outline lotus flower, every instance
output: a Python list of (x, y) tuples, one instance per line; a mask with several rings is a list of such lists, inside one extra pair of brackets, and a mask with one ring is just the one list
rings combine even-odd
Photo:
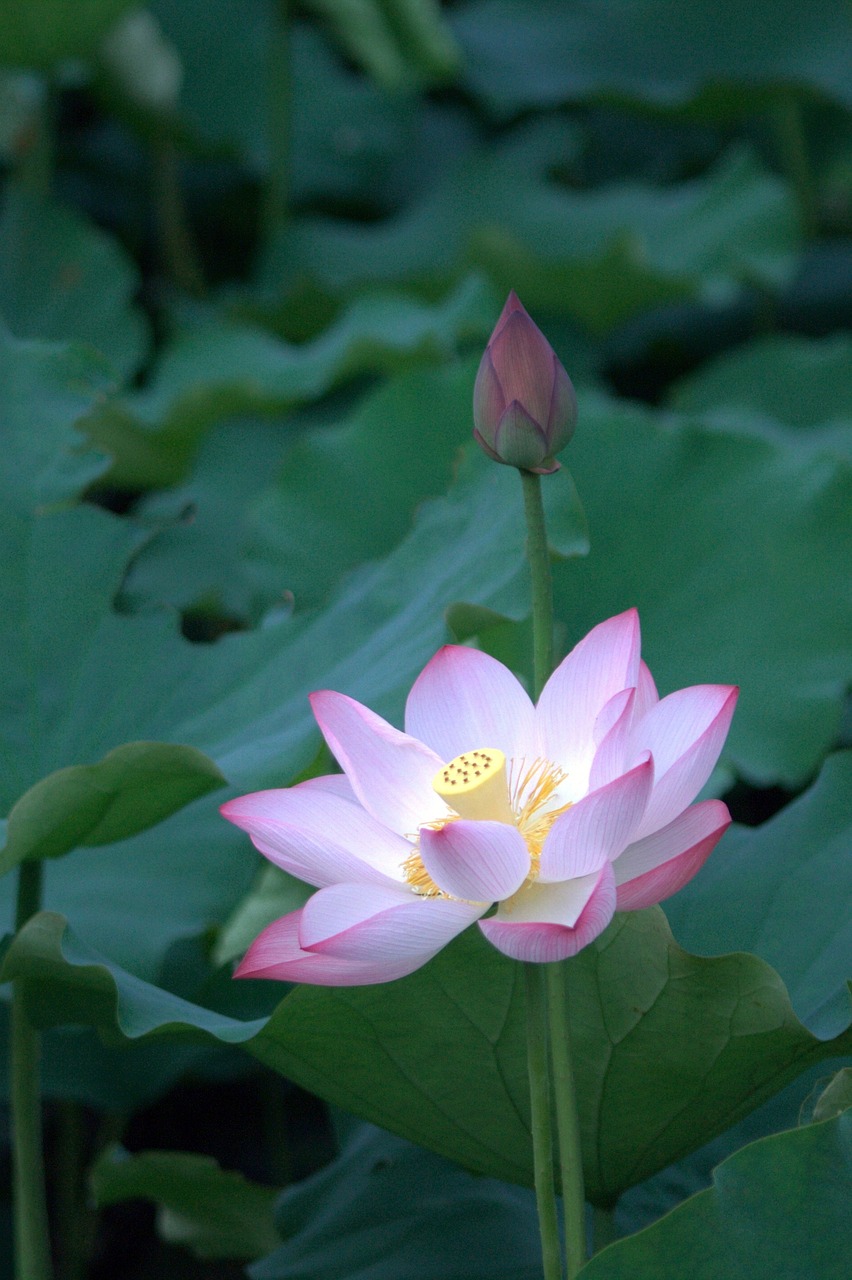
[(616, 911), (644, 908), (673, 894), (697, 872), (731, 821), (726, 806), (718, 800), (691, 803), (709, 776), (724, 742), (736, 702), (736, 687), (697, 685), (659, 699), (649, 670), (640, 659), (639, 616), (632, 610), (598, 625), (577, 645), (551, 676), (536, 707), (509, 669), (483, 652), (461, 646), (445, 646), (431, 659), (410, 690), (403, 733), (351, 698), (329, 690), (312, 694), (313, 713), (344, 773), (236, 798), (222, 807), (223, 816), (248, 832), (266, 858), (319, 889), (302, 908), (269, 925), (250, 947), (236, 975), (331, 985), (368, 985), (401, 977), (426, 963), (457, 934), (474, 923), (503, 954), (539, 963), (569, 957), (600, 935)]
[(474, 388), (473, 406), (475, 439), (493, 460), (537, 473), (552, 473), (560, 467), (554, 456), (570, 441), (576, 423), (577, 405), (573, 384), (548, 342), (512, 291), (509, 296), (481, 360)]

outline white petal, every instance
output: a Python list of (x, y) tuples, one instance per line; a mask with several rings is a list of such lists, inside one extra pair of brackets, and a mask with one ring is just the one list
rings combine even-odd
[(359, 801), (381, 823), (401, 835), (414, 835), (422, 823), (439, 820), (448, 814), (448, 809), (432, 789), (432, 779), (444, 761), (418, 740), (397, 730), (367, 708), (347, 696), (329, 690), (311, 694), (312, 708), (327, 743), (345, 772)]
[(536, 712), (536, 725), (539, 754), (568, 771), (575, 795), (585, 794), (594, 749), (594, 725), (605, 704), (619, 691), (635, 686), (639, 671), (640, 634), (638, 616), (634, 609), (597, 625), (567, 656), (549, 679), (542, 693)]
[(598, 872), (604, 863), (618, 857), (629, 843), (641, 820), (653, 782), (653, 766), (650, 756), (643, 764), (584, 798), (556, 820), (543, 845), (540, 866), (540, 881), (548, 883), (566, 881)]
[[(511, 910), (498, 909), (497, 915), (479, 922), (480, 929), (499, 950), (515, 959), (532, 962), (553, 962), (575, 954), (595, 939), (607, 927), (614, 913), (616, 893), (611, 864), (607, 863), (599, 873), (565, 885), (532, 886)], [(523, 900), (530, 897), (529, 909), (523, 908)]]
[(448, 824), (439, 830), (421, 829), (420, 850), (425, 868), (437, 886), (454, 897), (477, 903), (490, 903), (509, 897), (520, 888), (530, 871), (530, 856), (525, 842), (516, 828), (500, 822), (459, 820)]
[(534, 715), (532, 702), (516, 678), (504, 665), (485, 653), (463, 646), (443, 646), (428, 663), (413, 685), (407, 701), (405, 722), (406, 732), (425, 743), (447, 762), (464, 752), (483, 747), (497, 747), (509, 758), (526, 755), (532, 750)]
[(484, 908), (440, 898), (419, 897), (409, 890), (389, 890), (375, 886), (336, 885), (321, 890), (311, 898), (302, 910), (299, 938), (302, 949), (320, 952), (345, 960), (388, 963), (415, 956), (430, 957), (482, 914)]
[(408, 842), (375, 820), (356, 800), (345, 778), (333, 775), (327, 778), (316, 778), (287, 789), (273, 789), (236, 798), (222, 806), (221, 812), (228, 820), (249, 833), (256, 847), (271, 861), (298, 878), (318, 886), (344, 881), (403, 881), (402, 865), (412, 849)]

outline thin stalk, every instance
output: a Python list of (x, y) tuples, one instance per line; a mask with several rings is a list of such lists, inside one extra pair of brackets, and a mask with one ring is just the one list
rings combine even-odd
[[(52, 1280), (52, 1267), (45, 1186), (39, 1070), (40, 1038), (30, 1021), (25, 1008), (22, 982), (18, 979), (12, 982), (10, 1096), (13, 1139), (13, 1177), (16, 1280)], [(42, 867), (41, 861), (26, 861), (19, 866), (16, 912), (16, 930), (20, 929), (41, 907)]]
[(267, 118), (269, 168), (262, 215), (266, 243), (287, 223), (290, 213), (291, 183), (292, 86), (291, 63), (291, 0), (277, 0), (269, 48)]
[(801, 104), (793, 92), (785, 94), (773, 109), (773, 122), (782, 164), (795, 194), (804, 234), (812, 239), (818, 231), (818, 217), (817, 198), (809, 154)]
[(190, 228), (181, 182), (179, 158), (173, 140), (164, 134), (154, 141), (152, 155), (153, 182), (156, 213), (165, 266), (170, 278), (177, 286), (193, 296), (203, 296), (205, 289), (203, 274)]
[(527, 531), (527, 555), (531, 573), (534, 667), (534, 698), (537, 700), (553, 668), (553, 598), (550, 559), (541, 489), (541, 475), (521, 470), (520, 474), (522, 483)]
[(535, 1187), (542, 1251), (544, 1280), (562, 1280), (562, 1265), (553, 1162), (551, 1096), (548, 1055), (546, 994), (541, 965), (529, 963), (524, 965), (526, 987), (527, 1049), (530, 1092)]
[(586, 1260), (585, 1199), (580, 1132), (567, 1009), (566, 975), (564, 961), (545, 965), (551, 1053), (557, 1124), (558, 1144), (562, 1183), (567, 1280), (573, 1280)]
[(594, 1253), (598, 1252), (617, 1239), (619, 1234), (615, 1226), (613, 1210), (596, 1205), (593, 1210), (593, 1227)]

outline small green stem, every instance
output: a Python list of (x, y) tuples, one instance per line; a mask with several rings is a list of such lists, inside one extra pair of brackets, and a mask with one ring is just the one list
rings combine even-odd
[(810, 161), (801, 103), (793, 91), (786, 93), (773, 108), (773, 121), (782, 164), (795, 194), (804, 234), (810, 239), (818, 232), (818, 213), (816, 193)]
[[(11, 1021), (11, 1043), (10, 1092), (13, 1138), (14, 1218), (15, 1234), (15, 1280), (51, 1280), (52, 1268), (45, 1186), (39, 1070), (40, 1038), (26, 1013), (22, 981), (18, 979), (13, 982)], [(16, 912), (16, 929), (20, 929), (41, 907), (42, 865), (40, 861), (26, 861), (19, 866)]]
[(269, 48), (267, 126), (269, 158), (269, 169), (263, 209), (263, 229), (267, 242), (285, 225), (289, 217), (291, 193), (291, 154), (292, 102), (290, 28), (291, 24), (291, 0), (277, 0)]
[(527, 531), (527, 554), (531, 575), (534, 661), (534, 696), (537, 700), (553, 668), (553, 617), (552, 578), (541, 489), (541, 475), (521, 470), (520, 474), (522, 483)]
[(527, 1049), (530, 1092), (535, 1187), (542, 1251), (544, 1280), (562, 1280), (562, 1266), (553, 1163), (551, 1097), (548, 1056), (546, 996), (541, 965), (524, 964), (527, 1025)]
[(580, 1131), (567, 1011), (566, 975), (564, 961), (545, 965), (554, 1092), (555, 1096), (559, 1155), (561, 1168), (567, 1278), (573, 1280), (586, 1260), (585, 1201)]
[(593, 1226), (594, 1252), (598, 1252), (617, 1239), (619, 1234), (614, 1223), (613, 1210), (596, 1205), (593, 1210)]

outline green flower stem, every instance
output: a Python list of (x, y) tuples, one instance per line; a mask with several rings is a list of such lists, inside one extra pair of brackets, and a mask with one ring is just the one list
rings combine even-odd
[[(545, 965), (541, 983), (549, 1029), (549, 1051), (552, 1064), (565, 1225), (565, 1251), (568, 1280), (572, 1280), (586, 1261), (585, 1204), (579, 1125), (571, 1053), (563, 963)], [(531, 570), (534, 667), (534, 695), (537, 700), (553, 668), (553, 598), (550, 559), (539, 475), (521, 470), (527, 530), (527, 554)], [(538, 1188), (538, 1163), (536, 1159), (536, 1184)]]
[[(45, 1188), (39, 1072), (40, 1038), (30, 1021), (24, 1005), (22, 982), (14, 980), (11, 1019), (11, 1078), (10, 1085), (13, 1144), (14, 1219), (15, 1233), (15, 1280), (51, 1280), (52, 1266)], [(16, 929), (20, 929), (41, 906), (42, 864), (38, 861), (26, 861), (19, 866), (16, 914)]]
[(267, 129), (269, 156), (269, 169), (262, 213), (264, 231), (267, 242), (287, 223), (290, 211), (291, 193), (292, 76), (291, 69), (291, 0), (276, 0), (273, 11), (273, 24), (268, 55), (267, 84)]
[(552, 579), (541, 489), (541, 475), (521, 470), (520, 474), (522, 483), (527, 531), (527, 554), (531, 575), (534, 661), (534, 699), (537, 700), (553, 668), (553, 602)]
[(552, 1058), (559, 1155), (562, 1182), (567, 1280), (573, 1280), (586, 1261), (585, 1201), (580, 1131), (571, 1050), (570, 1030), (568, 1022), (565, 961), (545, 965), (551, 1054)]
[(774, 106), (772, 116), (781, 160), (796, 197), (803, 232), (809, 238), (813, 238), (818, 230), (818, 202), (809, 155), (801, 102), (795, 91), (787, 91)]
[(593, 1225), (594, 1253), (598, 1252), (620, 1237), (615, 1225), (613, 1210), (596, 1205), (593, 1210)]
[(153, 185), (162, 251), (169, 277), (177, 286), (193, 296), (202, 297), (205, 291), (204, 278), (192, 235), (181, 183), (179, 156), (173, 140), (164, 132), (153, 141), (152, 158)]
[(544, 1280), (561, 1280), (563, 1274), (553, 1164), (551, 1098), (547, 1036), (547, 1000), (542, 965), (525, 964), (528, 1070), (530, 1089), (535, 1188), (542, 1250)]

